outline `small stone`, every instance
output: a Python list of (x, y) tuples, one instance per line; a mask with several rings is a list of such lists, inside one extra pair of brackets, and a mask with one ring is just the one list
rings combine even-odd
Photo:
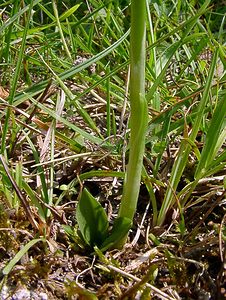
[(48, 300), (48, 295), (46, 293), (42, 292), (38, 295), (40, 296), (40, 300)]
[(29, 300), (31, 296), (30, 292), (26, 289), (22, 288), (24, 289), (17, 290), (14, 295), (13, 295), (11, 299), (14, 300)]
[(1, 290), (0, 295), (0, 299), (4, 300), (8, 299), (9, 296), (8, 291), (8, 287), (5, 285), (4, 285)]

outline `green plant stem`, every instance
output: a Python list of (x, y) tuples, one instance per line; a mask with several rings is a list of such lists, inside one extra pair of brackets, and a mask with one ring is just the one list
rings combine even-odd
[(131, 2), (131, 44), (130, 48), (131, 62), (130, 85), (130, 101), (131, 107), (130, 126), (131, 130), (130, 134), (129, 155), (129, 161), (125, 179), (121, 204), (119, 212), (119, 217), (125, 217), (132, 220), (134, 216), (136, 209), (140, 186), (141, 174), (143, 163), (143, 159), (145, 143), (145, 136), (147, 128), (148, 116), (147, 104), (145, 97), (145, 58), (146, 24), (145, 20), (146, 10), (146, 0), (135, 0)]

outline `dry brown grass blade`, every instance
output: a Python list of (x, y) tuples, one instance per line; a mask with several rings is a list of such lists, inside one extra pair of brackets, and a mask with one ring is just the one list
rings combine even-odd
[(0, 87), (0, 98), (5, 99), (9, 96), (9, 94), (1, 85)]

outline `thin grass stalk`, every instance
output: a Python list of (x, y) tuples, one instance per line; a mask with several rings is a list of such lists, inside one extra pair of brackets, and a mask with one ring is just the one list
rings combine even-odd
[[(55, 173), (54, 170), (54, 163), (51, 163), (49, 173), (50, 181), (49, 185), (48, 192), (49, 205), (52, 205), (53, 201), (53, 196), (54, 178)], [(51, 133), (50, 150), (50, 160), (52, 161), (54, 160), (55, 146), (55, 137), (56, 125), (56, 121), (55, 118), (52, 122), (51, 127), (52, 131)], [(50, 211), (48, 211), (47, 214), (47, 216), (50, 216)]]
[[(107, 101), (106, 109), (107, 115), (106, 119), (107, 127), (107, 136), (108, 138), (111, 134), (111, 108), (110, 103), (111, 105), (110, 100), (110, 78), (108, 77), (106, 81), (106, 85), (107, 95), (106, 99)], [(108, 68), (108, 72), (110, 72), (110, 68)]]
[(58, 27), (62, 42), (63, 45), (66, 53), (69, 59), (72, 60), (71, 54), (68, 48), (67, 43), (64, 36), (60, 21), (58, 13), (57, 5), (55, 1), (56, 0), (52, 0), (52, 4), (53, 8), (56, 21)]
[(131, 107), (130, 126), (131, 130), (130, 134), (129, 155), (129, 161), (124, 184), (122, 199), (119, 212), (119, 217), (125, 217), (132, 220), (134, 216), (136, 209), (140, 186), (141, 174), (143, 163), (143, 159), (145, 143), (145, 136), (147, 128), (148, 116), (147, 104), (145, 97), (145, 63), (146, 59), (145, 57), (146, 53), (145, 49), (146, 35), (146, 23), (145, 19), (146, 15), (146, 0), (133, 0), (131, 3), (131, 31), (130, 48), (131, 62), (130, 85), (130, 103)]

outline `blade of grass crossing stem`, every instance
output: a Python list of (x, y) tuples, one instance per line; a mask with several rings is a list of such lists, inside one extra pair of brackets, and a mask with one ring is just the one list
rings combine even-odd
[[(185, 167), (188, 161), (188, 157), (191, 149), (191, 145), (185, 140), (182, 140), (180, 148), (176, 159), (172, 169), (170, 180), (170, 184), (167, 189), (159, 214), (157, 222), (157, 226), (161, 226), (165, 220), (166, 214), (170, 207), (175, 203), (175, 199), (174, 194), (177, 189), (178, 184), (183, 173)], [(208, 100), (215, 69), (216, 64), (218, 56), (218, 49), (216, 49), (213, 56), (209, 72), (204, 90), (202, 97), (199, 103), (197, 112), (195, 120), (193, 125), (191, 134), (189, 138), (193, 143), (195, 140), (200, 127), (200, 125), (203, 119), (204, 110)]]
[[(129, 161), (123, 188), (123, 193), (119, 213), (119, 217), (126, 217), (132, 221), (136, 210), (137, 203), (140, 187), (141, 174), (143, 163), (143, 159), (145, 143), (145, 137), (147, 128), (148, 116), (147, 105), (145, 97), (145, 59), (146, 51), (145, 53), (146, 33), (146, 0), (133, 0), (131, 3), (131, 29), (130, 48), (131, 62), (130, 85), (130, 97), (131, 109), (130, 126), (131, 130), (130, 135), (130, 144)], [(124, 239), (120, 241), (118, 246), (122, 246), (126, 240)]]
[[(12, 104), (16, 93), (17, 83), (19, 78), (23, 57), (26, 44), (27, 33), (29, 26), (29, 21), (28, 21), (25, 26), (22, 40), (17, 61), (16, 67), (11, 86), (10, 90), (10, 94), (8, 98), (8, 101), (11, 106)], [(10, 106), (7, 110), (2, 134), (2, 138), (1, 153), (4, 154), (5, 152), (6, 142), (6, 138), (8, 131), (10, 115), (11, 115), (11, 109)], [(28, 11), (27, 19), (30, 20), (32, 9), (34, 4), (34, 0), (31, 0)]]

